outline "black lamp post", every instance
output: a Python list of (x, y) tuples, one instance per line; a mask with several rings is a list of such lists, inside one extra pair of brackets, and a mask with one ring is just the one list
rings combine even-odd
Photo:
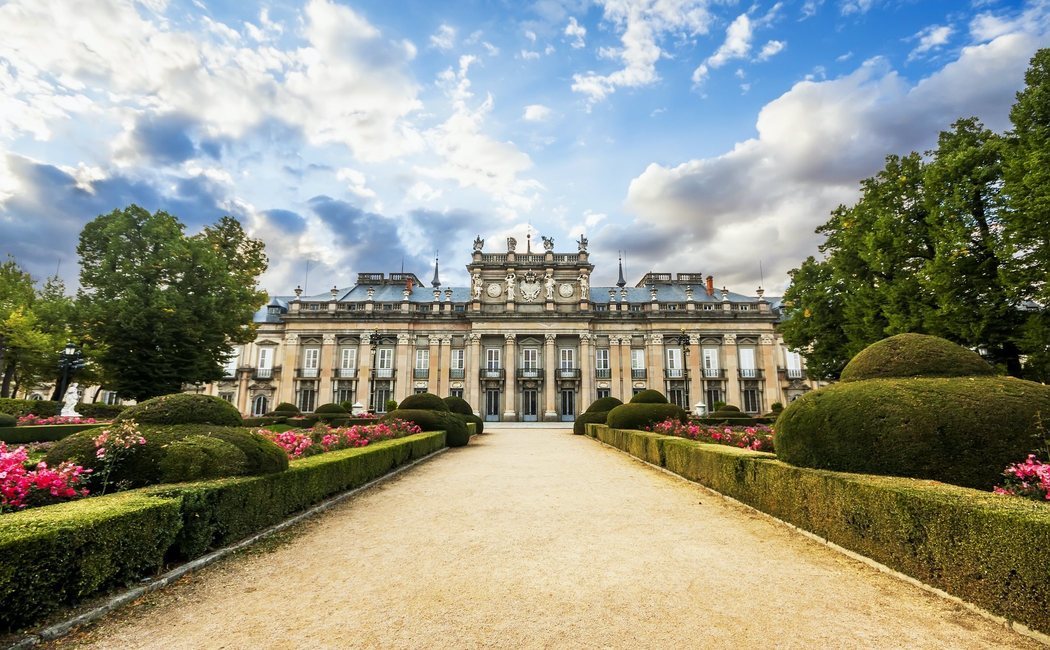
[(60, 389), (57, 395), (57, 400), (62, 400), (69, 385), (70, 376), (76, 371), (83, 368), (84, 364), (80, 348), (70, 341), (68, 342), (59, 356), (58, 368), (61, 372)]

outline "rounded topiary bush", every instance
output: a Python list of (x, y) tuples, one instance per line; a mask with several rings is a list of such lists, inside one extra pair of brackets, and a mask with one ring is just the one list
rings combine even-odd
[(10, 427), (15, 426), (17, 422), (17, 418), (15, 416), (5, 413), (0, 413), (0, 427)]
[(159, 462), (160, 482), (169, 483), (202, 480), (243, 474), (247, 465), (247, 458), (245, 453), (235, 445), (222, 439), (200, 435), (191, 435), (168, 444), (165, 453)]
[(243, 418), (234, 406), (222, 399), (211, 396), (179, 393), (152, 398), (125, 409), (115, 418), (115, 422), (132, 421), (141, 424), (210, 424), (224, 426), (240, 426)]
[(387, 420), (395, 418), (411, 422), (417, 425), (424, 431), (433, 431), (444, 430), (446, 434), (446, 444), (450, 447), (465, 446), (469, 441), (470, 436), (466, 426), (466, 421), (462, 415), (448, 411), (424, 409), (396, 409), (385, 415), (383, 419)]
[(350, 415), (341, 405), (334, 403), (328, 403), (320, 406), (315, 409), (314, 414), (321, 421), (331, 424), (342, 424), (350, 420)]
[(339, 404), (333, 403), (327, 403), (316, 408), (314, 412), (316, 414), (334, 414), (345, 415), (347, 414), (347, 410)]
[(293, 404), (287, 402), (283, 402), (275, 406), (272, 412), (277, 413), (283, 413), (293, 415), (298, 415), (300, 412), (298, 408)]
[(454, 396), (450, 396), (443, 399), (449, 410), (454, 413), (462, 415), (467, 422), (471, 422), (475, 424), (475, 433), (482, 434), (484, 430), (484, 423), (482, 419), (474, 413), (472, 408), (468, 402), (462, 398)]
[(729, 404), (724, 404), (718, 408), (716, 412), (741, 412), (739, 407)]
[(872, 344), (856, 355), (845, 367), (839, 377), (843, 383), (871, 379), (888, 378), (985, 376), (994, 374), (994, 369), (976, 353), (940, 337), (919, 334), (907, 333), (893, 336)]
[(624, 403), (616, 397), (608, 397), (600, 398), (591, 403), (585, 412), (587, 413), (594, 412), (607, 412), (618, 406), (622, 405)]
[(974, 488), (989, 489), (1000, 480), (1004, 466), (1022, 460), (1042, 442), (1036, 414), (1050, 414), (1050, 386), (1008, 377), (969, 377), (957, 378), (885, 379), (839, 383), (808, 393), (791, 403), (777, 419), (775, 445), (778, 458), (793, 465), (842, 471), (929, 479)]
[(577, 416), (574, 422), (573, 429), (573, 434), (580, 435), (586, 434), (586, 429), (585, 425), (589, 423), (606, 424), (609, 411), (593, 411), (588, 409), (586, 412)]
[[(257, 475), (279, 472), (288, 469), (288, 455), (273, 442), (245, 428), (195, 424), (187, 425), (146, 425), (137, 427), (147, 441), (145, 445), (133, 447), (131, 453), (116, 465), (110, 477), (111, 482), (127, 484), (130, 488), (162, 482), (161, 464), (174, 443), (190, 436), (209, 437), (231, 444), (244, 455), (244, 468), (240, 474)], [(68, 459), (95, 471), (92, 479), (97, 476), (103, 464), (97, 458), (94, 440), (105, 427), (100, 427), (79, 432), (58, 441), (45, 458), (48, 464), (54, 466)]]
[(734, 407), (735, 410), (728, 410), (724, 408), (711, 414), (709, 418), (713, 420), (744, 423), (744, 421), (750, 422), (753, 418), (749, 414), (742, 412)]
[(606, 424), (610, 427), (618, 429), (640, 429), (668, 419), (675, 419), (684, 423), (688, 419), (685, 411), (676, 405), (668, 403), (644, 403), (636, 404), (632, 402), (614, 408), (608, 413)]
[(397, 409), (415, 409), (445, 411), (450, 409), (443, 399), (436, 395), (431, 393), (419, 393), (407, 396), (398, 406)]
[(651, 389), (647, 389), (635, 394), (630, 401), (631, 404), (665, 404), (669, 402), (664, 395), (659, 391)]

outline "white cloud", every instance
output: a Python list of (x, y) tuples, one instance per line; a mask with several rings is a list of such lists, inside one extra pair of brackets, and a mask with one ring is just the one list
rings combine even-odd
[(547, 120), (552, 115), (552, 111), (549, 107), (539, 104), (531, 104), (533, 105), (528, 105), (524, 108), (522, 120), (532, 122), (542, 122)]
[(837, 56), (835, 60), (840, 63), (850, 60), (854, 55), (853, 51), (849, 51), (841, 55)]
[(603, 0), (603, 18), (621, 32), (621, 48), (615, 52), (623, 65), (621, 69), (605, 75), (592, 72), (573, 74), (572, 90), (586, 95), (589, 105), (604, 100), (618, 88), (644, 87), (659, 80), (655, 65), (664, 53), (658, 42), (667, 35), (692, 36), (708, 32), (712, 20), (707, 0), (638, 0), (631, 2), (620, 0)]
[(947, 44), (953, 32), (953, 28), (950, 26), (930, 25), (919, 32), (912, 38), (918, 41), (918, 45), (908, 54), (908, 60), (911, 61), (932, 50)]
[[(1015, 91), (1021, 87), (1029, 58), (1045, 38), (1016, 32), (986, 44), (964, 48), (957, 60), (912, 86), (882, 59), (868, 60), (849, 75), (822, 82), (802, 81), (763, 108), (755, 125), (759, 136), (740, 142), (723, 155), (688, 161), (673, 167), (653, 163), (630, 183), (625, 205), (651, 230), (649, 257), (642, 263), (686, 267), (693, 259), (704, 259), (717, 276), (720, 269), (729, 284), (756, 275), (738, 264), (741, 253), (761, 248), (766, 266), (780, 277), (806, 255), (816, 253), (814, 230), (837, 204), (853, 202), (857, 195), (858, 181), (882, 168), (886, 154), (928, 149), (935, 144), (938, 132), (960, 116), (979, 115), (992, 130), (1008, 128), (1008, 111)], [(617, 237), (614, 224), (607, 224), (605, 237)], [(669, 260), (665, 254), (669, 246), (678, 252)], [(623, 242), (634, 226), (623, 226)], [(638, 240), (639, 250), (648, 245)]]
[(585, 39), (587, 31), (585, 27), (579, 25), (575, 17), (570, 17), (567, 25), (564, 30), (564, 35), (572, 39), (571, 46), (576, 49), (586, 47)]
[(801, 11), (801, 20), (804, 20), (815, 15), (825, 0), (806, 0), (803, 5)]
[(520, 53), (520, 57), (524, 60), (535, 60), (540, 58), (541, 54), (537, 51), (523, 50)]
[(877, 0), (843, 0), (841, 7), (841, 11), (842, 15), (858, 14), (862, 14), (867, 12), (876, 4)]
[(744, 58), (750, 53), (753, 34), (753, 23), (747, 14), (741, 14), (727, 27), (725, 40), (715, 53), (709, 57), (694, 70), (692, 77), (693, 85), (698, 85), (704, 81), (712, 69), (717, 69), (730, 60)]
[(366, 176), (361, 171), (350, 168), (340, 168), (336, 174), (336, 178), (347, 183), (347, 189), (355, 195), (363, 199), (372, 200), (376, 199), (377, 195), (375, 191), (368, 187)]
[(758, 56), (759, 61), (764, 61), (769, 59), (784, 50), (787, 45), (785, 41), (773, 40), (769, 40), (763, 47)]
[(487, 41), (483, 41), (482, 45), (490, 56), (496, 56), (500, 53), (500, 49), (491, 43)]
[(441, 24), (435, 34), (431, 35), (429, 39), (432, 46), (438, 49), (447, 51), (452, 49), (455, 45), (456, 31), (454, 28), (446, 24)]
[(531, 30), (525, 30), (524, 35), (531, 43), (535, 43), (537, 39), (536, 33)]

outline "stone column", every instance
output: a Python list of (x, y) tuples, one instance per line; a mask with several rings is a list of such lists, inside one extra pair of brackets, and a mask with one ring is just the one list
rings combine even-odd
[[(282, 349), (282, 358), (280, 376), (276, 399), (276, 403), (285, 402), (295, 403), (294, 396), (295, 376), (299, 353), (298, 342), (298, 334), (285, 334)], [(276, 367), (276, 358), (273, 363)]]
[(630, 399), (633, 395), (633, 379), (631, 371), (631, 360), (632, 336), (620, 336), (618, 355), (620, 362), (622, 380), (620, 384), (620, 394), (618, 398), (625, 403), (630, 401)]
[(397, 336), (397, 345), (395, 355), (395, 369), (394, 398), (400, 403), (410, 392), (411, 386), (413, 381), (412, 372), (413, 365), (409, 358), (409, 353), (411, 336), (407, 333), (399, 333)]
[(504, 398), (505, 402), (503, 415), (501, 421), (512, 421), (516, 420), (516, 384), (515, 380), (516, 364), (516, 334), (510, 333), (505, 333), (505, 348), (503, 365), (505, 374), (505, 393)]
[(583, 333), (579, 335), (580, 341), (580, 352), (581, 394), (577, 409), (578, 413), (583, 413), (594, 399), (594, 390), (593, 386), (594, 378), (594, 351), (591, 344), (592, 340), (591, 334), (587, 333)]
[(450, 382), (449, 373), (451, 361), (451, 353), (452, 335), (443, 335), (440, 341), (441, 345), (439, 354), (440, 360), (438, 368), (438, 377), (437, 390), (436, 394), (443, 397), (448, 395), (450, 391)]
[(317, 404), (320, 405), (325, 403), (334, 402), (333, 380), (334, 370), (334, 353), (336, 338), (334, 334), (323, 334), (319, 363), (318, 374), (318, 387)]
[[(251, 372), (238, 372), (237, 408), (243, 415), (249, 412), (248, 389)], [(271, 407), (277, 405), (273, 404)], [(241, 365), (247, 365), (242, 363)]]
[(440, 335), (431, 335), (428, 337), (429, 345), (429, 361), (428, 384), (428, 392), (432, 393), (436, 395), (440, 395), (440, 381), (439, 374), (441, 369), (440, 360), (440, 345), (441, 339)]
[(759, 341), (759, 359), (757, 360), (764, 374), (762, 397), (764, 403), (760, 405), (760, 413), (768, 412), (773, 402), (777, 401), (784, 402), (780, 393), (780, 385), (775, 352), (774, 340), (772, 334), (761, 334)]
[(544, 410), (543, 417), (544, 421), (556, 421), (558, 417), (556, 406), (556, 368), (557, 362), (555, 348), (556, 333), (547, 333), (545, 337), (544, 360)]
[(468, 343), (465, 354), (465, 398), (478, 416), (482, 413), (480, 406), (480, 346), (481, 334), (472, 332), (468, 334)]
[(371, 347), (368, 341), (368, 333), (363, 331), (360, 335), (357, 358), (357, 380), (355, 386), (355, 402), (359, 402), (367, 409), (370, 403), (371, 373), (373, 359)]
[(647, 365), (649, 366), (647, 387), (665, 393), (664, 378), (663, 347), (663, 334), (650, 334), (648, 337), (648, 360)]
[(621, 365), (620, 337), (616, 336), (609, 336), (610, 376), (609, 384), (610, 386), (610, 396), (615, 397), (622, 400), (622, 385), (623, 379), (621, 375)]
[(726, 376), (726, 388), (725, 401), (730, 404), (740, 407), (742, 400), (742, 394), (740, 388), (741, 384), (738, 370), (739, 368), (739, 360), (736, 342), (736, 334), (730, 333), (723, 336), (723, 359)]
[(700, 336), (697, 334), (689, 334), (689, 354), (687, 359), (685, 360), (689, 379), (689, 400), (688, 409), (691, 413), (694, 404), (703, 399), (702, 383), (703, 379), (702, 360), (702, 354), (700, 346)]

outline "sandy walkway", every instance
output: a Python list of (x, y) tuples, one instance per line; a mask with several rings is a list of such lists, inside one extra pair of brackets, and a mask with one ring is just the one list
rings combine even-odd
[(784, 528), (710, 496), (701, 489), (637, 463), (625, 455), (567, 431), (535, 430), (493, 431), (328, 512), (292, 541), (269, 552), (234, 558), (109, 619), (86, 633), (62, 640), (63, 648), (76, 641), (103, 648), (526, 647), (790, 647), (1025, 648), (1037, 645), (972, 614), (831, 551)]

